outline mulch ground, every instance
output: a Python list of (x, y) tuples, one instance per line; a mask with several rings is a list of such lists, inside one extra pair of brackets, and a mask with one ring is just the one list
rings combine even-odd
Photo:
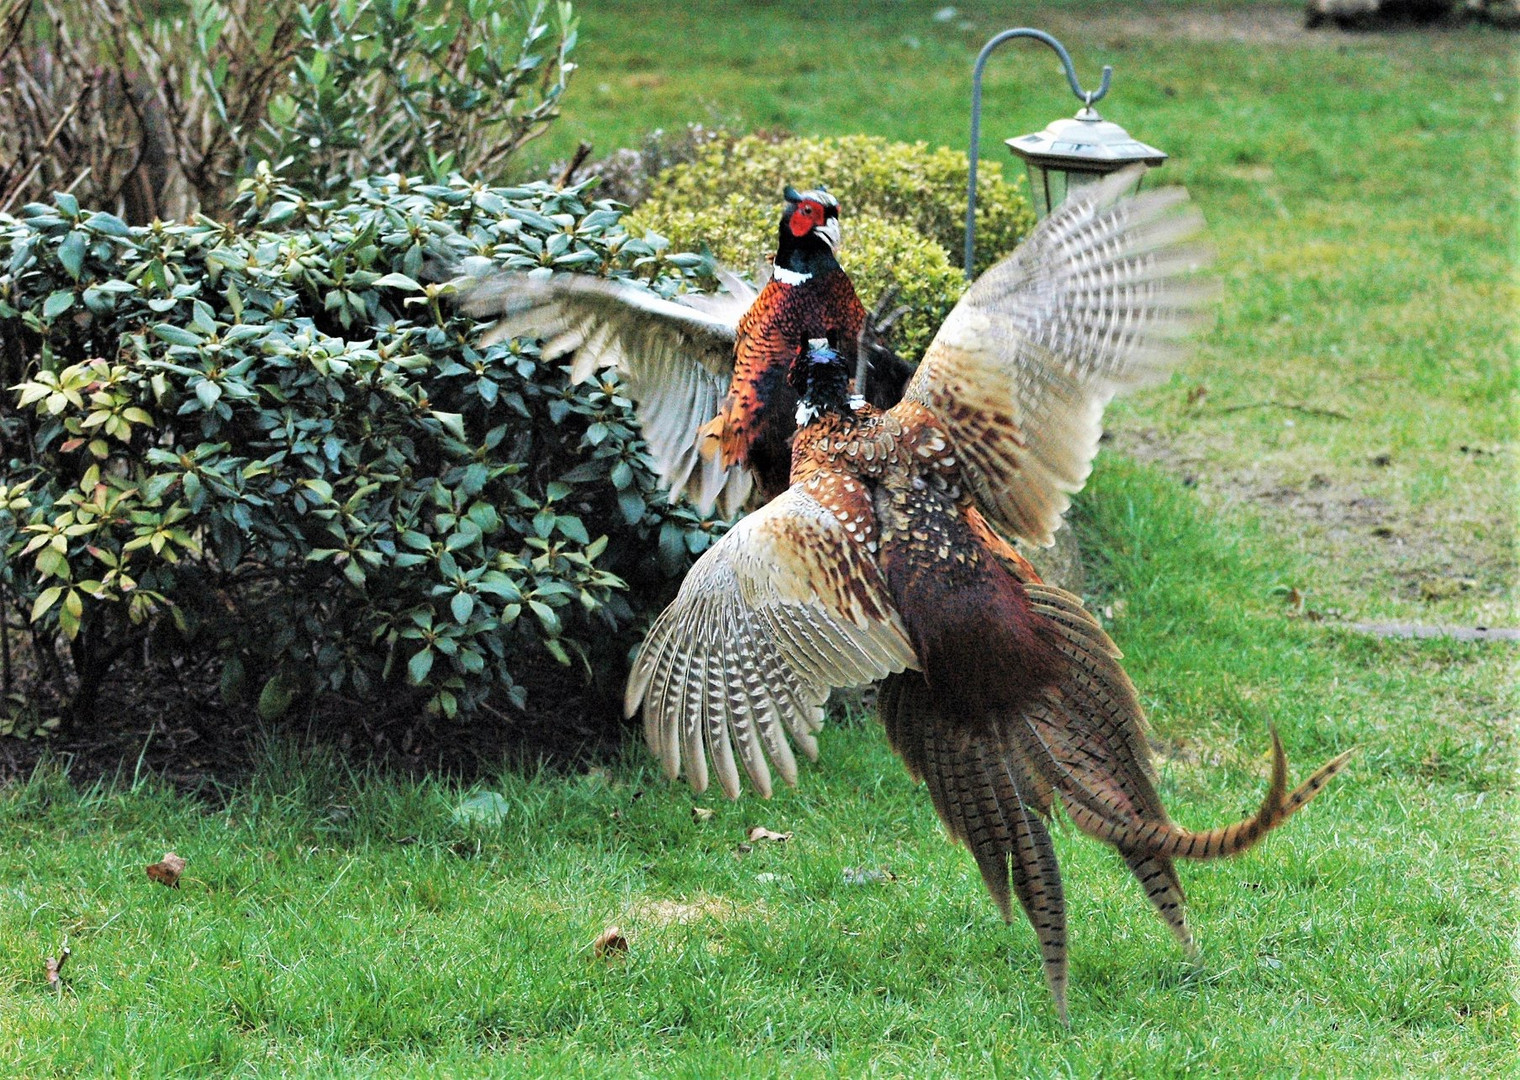
[[(618, 753), (627, 729), (616, 703), (549, 671), (530, 689), (529, 712), (496, 708), (467, 722), (438, 720), (420, 712), (381, 719), (378, 707), (327, 697), (293, 706), (288, 717), (274, 725), (262, 721), (252, 705), (230, 706), (221, 699), (216, 670), (210, 665), (185, 672), (166, 665), (144, 666), (121, 663), (103, 686), (92, 723), (67, 725), (50, 734), (0, 738), (0, 785), (28, 778), (43, 759), (61, 765), (78, 786), (152, 776), (185, 793), (214, 794), (247, 778), (270, 740), (284, 740), (299, 748), (332, 747), (357, 767), (416, 777), (425, 774), (469, 782), (513, 767), (581, 771)], [(45, 717), (50, 711), (48, 691), (31, 680), (19, 687)]]

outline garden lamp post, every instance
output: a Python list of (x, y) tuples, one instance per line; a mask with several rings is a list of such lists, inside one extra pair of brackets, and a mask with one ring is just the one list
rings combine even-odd
[(1026, 28), (1005, 30), (988, 41), (976, 59), (973, 75), (969, 172), (964, 264), (966, 278), (972, 277), (974, 246), (976, 183), (979, 146), (982, 72), (993, 50), (1012, 38), (1033, 38), (1051, 47), (1060, 57), (1071, 90), (1084, 104), (1075, 117), (1056, 120), (1040, 132), (1005, 140), (1010, 150), (1025, 161), (1037, 216), (1043, 218), (1071, 192), (1129, 164), (1141, 162), (1153, 167), (1164, 163), (1168, 154), (1133, 138), (1118, 124), (1103, 119), (1092, 106), (1108, 92), (1113, 68), (1105, 64), (1097, 91), (1084, 91), (1078, 82), (1070, 56), (1058, 40), (1042, 31)]

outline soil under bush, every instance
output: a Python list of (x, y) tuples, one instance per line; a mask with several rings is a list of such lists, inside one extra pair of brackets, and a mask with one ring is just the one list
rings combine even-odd
[[(252, 705), (228, 706), (221, 698), (218, 673), (211, 664), (183, 671), (166, 664), (118, 664), (101, 689), (93, 724), (64, 727), (48, 736), (0, 737), (0, 785), (25, 780), (45, 758), (63, 765), (78, 786), (153, 775), (182, 792), (209, 794), (245, 779), (258, 761), (262, 745), (272, 737), (291, 741), (298, 747), (335, 747), (357, 768), (372, 767), (409, 776), (427, 774), (470, 782), (509, 767), (581, 771), (618, 753), (633, 725), (623, 720), (616, 696), (586, 686), (579, 673), (547, 661), (524, 675), (530, 698), (527, 710), (487, 708), (468, 723), (429, 717), (420, 710), (381, 717), (379, 707), (329, 696), (298, 704), (277, 724), (263, 722)], [(45, 716), (45, 698), (34, 701)], [(23, 654), (16, 667), (29, 667)]]

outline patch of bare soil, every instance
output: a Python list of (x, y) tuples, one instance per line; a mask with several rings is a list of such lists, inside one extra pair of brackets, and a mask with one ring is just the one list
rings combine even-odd
[(1457, 599), (1478, 612), (1480, 624), (1507, 622), (1511, 616), (1517, 573), (1513, 536), (1499, 524), (1485, 532), (1452, 515), (1450, 509), (1404, 504), (1368, 492), (1363, 485), (1328, 471), (1313, 473), (1304, 483), (1290, 483), (1268, 464), (1228, 470), (1198, 454), (1181, 452), (1165, 435), (1151, 428), (1112, 431), (1109, 445), (1132, 458), (1161, 467), (1198, 492), (1204, 503), (1224, 509), (1242, 508), (1260, 518), (1291, 547), (1314, 558), (1324, 575), (1311, 585), (1319, 600), (1334, 605), (1317, 609), (1319, 616), (1356, 618), (1359, 596), (1403, 603), (1409, 623), (1424, 625), (1423, 611), (1433, 604)]
[[(1328, 22), (1312, 29), (1307, 26), (1304, 5), (1271, 7), (1253, 5), (1227, 9), (1121, 6), (1105, 11), (1083, 11), (1080, 20), (1081, 31), (1090, 40), (1095, 38), (1111, 43), (1129, 36), (1198, 42), (1236, 42), (1268, 45), (1342, 47), (1349, 41), (1371, 40), (1418, 31), (1422, 33), (1442, 33), (1461, 29), (1467, 21), (1460, 18), (1425, 21), (1395, 19), (1380, 23), (1370, 20), (1350, 33)], [(1067, 13), (1066, 18), (1076, 25), (1076, 16)]]
[[(619, 752), (625, 727), (617, 701), (560, 677), (560, 668), (545, 664), (544, 679), (530, 689), (530, 712), (492, 710), (464, 723), (431, 718), (419, 709), (382, 715), (378, 705), (326, 697), (292, 708), (290, 716), (273, 725), (261, 720), (252, 705), (230, 706), (221, 699), (218, 673), (211, 664), (184, 671), (169, 664), (119, 664), (102, 687), (92, 724), (61, 727), (56, 733), (19, 738), (0, 736), (0, 786), (29, 777), (44, 757), (60, 763), (79, 786), (152, 776), (182, 792), (216, 797), (221, 788), (244, 781), (255, 768), (269, 739), (281, 739), (301, 750), (335, 748), (358, 769), (372, 767), (399, 775), (449, 777), (468, 783), (507, 768), (547, 768), (578, 772)], [(58, 710), (42, 690), (31, 702), (41, 716)]]

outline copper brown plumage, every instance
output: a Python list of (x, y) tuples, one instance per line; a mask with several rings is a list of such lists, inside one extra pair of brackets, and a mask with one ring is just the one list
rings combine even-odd
[[(840, 236), (838, 201), (823, 188), (801, 192), (787, 187), (768, 279), (758, 293), (733, 275), (720, 270), (727, 297), (687, 296), (667, 301), (637, 283), (570, 273), (548, 276), (505, 274), (469, 285), (463, 307), (474, 315), (500, 317), (489, 337), (540, 337), (544, 356), (551, 359), (573, 354), (572, 377), (578, 381), (601, 369), (616, 368), (634, 405), (658, 475), (674, 499), (684, 494), (705, 511), (721, 498), (727, 512), (739, 509), (756, 481), (766, 499), (778, 494), (788, 486), (796, 397), (785, 376), (809, 338), (824, 337), (848, 358), (854, 358), (868, 315), (836, 257)], [(868, 354), (880, 365), (871, 383), (873, 400), (891, 405), (900, 394), (906, 371), (885, 349)]]
[[(777, 266), (807, 266), (785, 280), (773, 275), (737, 324), (732, 383), (716, 416), (698, 430), (701, 451), (726, 467), (748, 467), (754, 473), (764, 497), (770, 499), (789, 486), (797, 397), (786, 378), (805, 341), (819, 337), (855, 348), (867, 315), (850, 281), (826, 246), (797, 258), (798, 244), (782, 244), (777, 253)], [(791, 231), (784, 216), (781, 232), (785, 239)]]
[(849, 402), (846, 363), (820, 340), (794, 365), (789, 378), (800, 394), (791, 488), (738, 525), (696, 563), (676, 599), (654, 624), (629, 679), (627, 708), (643, 709), (646, 738), (668, 772), (704, 789), (711, 770), (728, 795), (738, 794), (741, 767), (764, 795), (771, 791), (767, 756), (790, 784), (797, 773), (785, 733), (811, 758), (829, 689), (883, 680), (878, 704), (890, 743), (928, 792), (949, 834), (968, 847), (1005, 918), (1016, 897), (1039, 936), (1046, 978), (1065, 1017), (1066, 905), (1046, 822), (1057, 803), (1081, 830), (1115, 846), (1176, 938), (1192, 950), (1175, 858), (1217, 858), (1244, 851), (1314, 797), (1346, 761), (1338, 756), (1289, 793), (1285, 756), (1274, 732), (1272, 782), (1257, 814), (1224, 828), (1195, 832), (1172, 824), (1156, 792), (1143, 712), (1113, 643), (1076, 597), (1040, 582), (997, 531), (1045, 542), (1091, 466), (1103, 407), (1114, 393), (1161, 375), (1180, 353), (1182, 336), (1204, 311), (1209, 293), (1194, 272), (1205, 256), (1188, 242), (1199, 222), (1176, 190), (1121, 198), (1126, 175), (1077, 195), (1045, 221), (1018, 252), (975, 283), (940, 330), (900, 404), (885, 412)]

